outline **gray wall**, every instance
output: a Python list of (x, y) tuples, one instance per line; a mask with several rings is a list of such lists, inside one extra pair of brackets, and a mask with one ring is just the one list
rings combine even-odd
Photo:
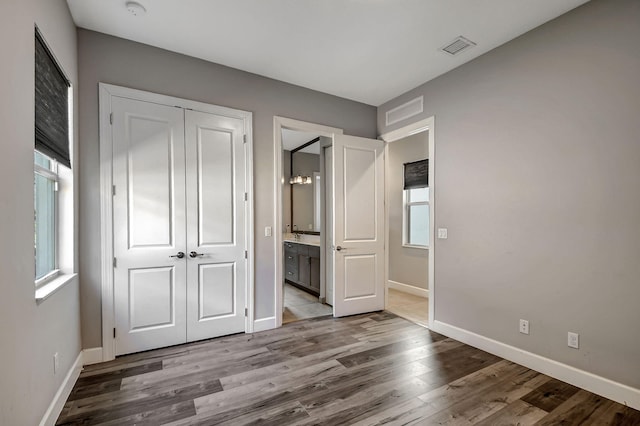
[[(638, 336), (640, 289), (640, 165), (640, 45), (640, 3), (636, 0), (595, 0), (379, 107), (378, 128), (381, 133), (406, 125), (407, 121), (388, 128), (384, 126), (384, 112), (418, 95), (424, 95), (425, 112), (414, 120), (435, 116), (435, 187), (436, 227), (448, 227), (448, 240), (436, 240), (435, 287), (435, 319), (640, 389), (640, 340)], [(567, 331), (580, 332), (580, 350), (567, 348)], [(530, 320), (531, 335), (518, 334), (518, 318)]]
[(342, 128), (348, 134), (373, 138), (376, 133), (376, 111), (374, 107), (306, 89), (160, 49), (86, 30), (78, 30), (78, 44), (80, 89), (81, 181), (80, 190), (81, 202), (80, 245), (83, 255), (81, 262), (82, 337), (84, 348), (101, 346), (99, 151), (98, 106), (98, 82), (104, 82), (253, 112), (254, 142), (255, 246), (255, 281), (256, 319), (274, 316), (274, 237), (264, 237), (264, 226), (274, 226), (274, 167), (273, 116), (277, 115)]
[[(313, 225), (314, 221), (314, 184), (297, 184), (293, 186), (293, 196), (292, 200), (293, 206), (293, 223), (292, 230), (309, 231), (314, 230), (309, 228), (309, 224)], [(313, 180), (313, 172), (320, 172), (320, 155), (302, 152), (295, 152), (293, 155), (293, 175), (311, 176)], [(289, 172), (285, 170), (285, 176), (289, 177)]]
[(408, 247), (403, 247), (403, 223), (404, 207), (403, 203), (404, 163), (420, 160), (428, 158), (428, 132), (421, 132), (389, 144), (388, 170), (389, 174), (386, 179), (389, 191), (389, 273), (390, 280), (424, 289), (428, 288), (428, 250)]
[[(33, 425), (38, 424), (80, 351), (79, 294), (77, 281), (73, 281), (39, 305), (35, 301), (34, 275), (33, 166), (34, 134), (34, 23), (38, 25), (51, 48), (77, 91), (77, 60), (76, 31), (64, 0), (15, 0), (0, 2), (0, 55), (2, 62), (0, 69), (0, 126), (3, 136), (0, 141), (0, 257), (3, 261), (0, 285), (0, 339), (2, 350), (0, 357), (0, 425)], [(53, 355), (59, 352), (60, 368), (55, 376), (53, 372)]]

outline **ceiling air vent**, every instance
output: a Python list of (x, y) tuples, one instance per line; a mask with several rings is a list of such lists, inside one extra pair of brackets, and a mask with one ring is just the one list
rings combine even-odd
[(460, 36), (453, 41), (445, 46), (441, 48), (441, 50), (451, 55), (455, 55), (476, 45), (477, 44), (464, 37)]

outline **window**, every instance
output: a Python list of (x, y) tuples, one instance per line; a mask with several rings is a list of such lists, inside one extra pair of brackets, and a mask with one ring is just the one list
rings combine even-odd
[(429, 187), (404, 190), (405, 208), (404, 220), (405, 222), (405, 232), (404, 245), (408, 246), (423, 247), (428, 247), (429, 243)]
[[(37, 287), (47, 283), (59, 274), (62, 253), (69, 244), (61, 244), (60, 237), (69, 240), (73, 240), (72, 229), (72, 201), (70, 161), (71, 95), (69, 81), (51, 53), (37, 27), (35, 33), (35, 141), (34, 164), (34, 231), (35, 281)], [(64, 187), (63, 195), (58, 191)]]
[(57, 270), (56, 244), (57, 224), (57, 193), (58, 185), (57, 162), (35, 150), (34, 161), (34, 196), (35, 236), (34, 240), (35, 250), (35, 276), (36, 282), (56, 274)]
[(429, 161), (427, 159), (404, 164), (404, 186), (403, 201), (404, 205), (403, 226), (403, 245), (411, 247), (426, 248), (429, 246), (429, 207), (429, 198), (428, 175)]

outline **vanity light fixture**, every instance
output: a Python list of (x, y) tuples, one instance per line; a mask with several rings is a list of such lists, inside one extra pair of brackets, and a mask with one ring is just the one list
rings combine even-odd
[(289, 179), (289, 183), (292, 184), (311, 184), (313, 179), (309, 176), (296, 175), (298, 176), (293, 176)]

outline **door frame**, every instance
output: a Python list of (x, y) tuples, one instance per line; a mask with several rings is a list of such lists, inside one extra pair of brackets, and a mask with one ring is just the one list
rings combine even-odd
[[(400, 128), (383, 134), (378, 138), (386, 142), (385, 151), (386, 158), (388, 158), (389, 143), (390, 143), (421, 132), (428, 131), (428, 148), (429, 168), (428, 172), (429, 188), (429, 231), (428, 276), (428, 327), (432, 330), (435, 318), (435, 299), (436, 295), (435, 288), (435, 242), (436, 238), (435, 231), (435, 194), (436, 190), (435, 171), (436, 162), (435, 137), (435, 116), (418, 121)], [(385, 209), (386, 218), (385, 223), (386, 244), (385, 275), (385, 308), (388, 304), (389, 259), (389, 206), (387, 202)], [(388, 183), (385, 183), (385, 196), (388, 201), (389, 193)], [(385, 174), (389, 176), (389, 162), (385, 162)]]
[[(274, 300), (274, 326), (277, 328), (282, 326), (283, 291), (283, 228), (282, 224), (283, 216), (283, 201), (282, 186), (285, 178), (282, 157), (282, 129), (315, 133), (333, 139), (334, 134), (343, 134), (343, 129), (336, 128), (288, 118), (279, 116), (274, 116), (273, 126), (274, 130), (274, 216), (275, 220), (274, 227)], [(326, 264), (326, 248), (321, 237), (321, 262), (323, 269)], [(321, 210), (321, 221), (324, 226), (324, 212)]]
[(112, 156), (113, 148), (111, 118), (111, 100), (113, 96), (210, 113), (243, 120), (245, 137), (245, 175), (247, 198), (245, 206), (245, 213), (246, 248), (248, 253), (246, 265), (246, 297), (245, 304), (247, 311), (245, 322), (245, 333), (253, 333), (254, 303), (254, 250), (253, 161), (252, 113), (235, 109), (119, 86), (99, 82), (99, 121), (100, 168), (101, 228), (101, 261), (102, 331), (102, 361), (109, 361), (115, 359), (115, 340), (113, 333), (115, 322), (113, 258), (114, 260), (113, 233), (113, 189)]

